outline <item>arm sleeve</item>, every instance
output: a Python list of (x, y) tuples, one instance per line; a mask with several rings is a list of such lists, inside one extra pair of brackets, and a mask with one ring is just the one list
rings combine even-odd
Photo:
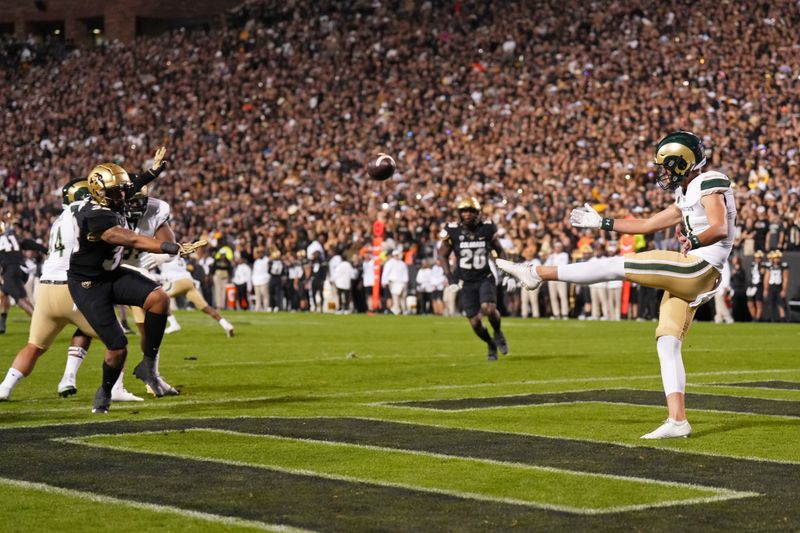
[(26, 250), (32, 250), (43, 253), (47, 253), (48, 249), (44, 246), (31, 239), (24, 239), (20, 245), (21, 249)]
[(134, 188), (134, 192), (138, 192), (145, 186), (157, 178), (158, 173), (151, 169), (143, 173), (139, 174), (130, 174), (131, 180), (133, 184)]

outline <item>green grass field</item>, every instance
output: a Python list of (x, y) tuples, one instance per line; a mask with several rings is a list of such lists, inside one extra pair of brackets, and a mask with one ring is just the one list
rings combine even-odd
[[(101, 347), (93, 345), (78, 377), (78, 395), (60, 400), (55, 391), (63, 369), (68, 337), (64, 334), (0, 409), (0, 519), (3, 531), (232, 531), (249, 530), (290, 531), (564, 531), (675, 531), (797, 531), (800, 525), (800, 326), (695, 323), (683, 347), (688, 379), (687, 408), (695, 432), (687, 439), (653, 442), (638, 439), (666, 418), (652, 324), (505, 319), (504, 328), (512, 353), (492, 363), (463, 318), (229, 313), (238, 335), (229, 340), (220, 328), (198, 312), (179, 312), (183, 331), (165, 338), (160, 372), (183, 394), (139, 403), (115, 403), (107, 416), (90, 413), (93, 394), (100, 381)], [(9, 317), (9, 332), (0, 338), (0, 363), (3, 373), (27, 338), (28, 319), (16, 310)], [(142, 383), (126, 374), (127, 389), (146, 397)]]

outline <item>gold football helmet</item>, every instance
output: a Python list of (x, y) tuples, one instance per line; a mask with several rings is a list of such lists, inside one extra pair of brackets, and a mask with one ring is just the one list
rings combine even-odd
[(692, 171), (705, 165), (706, 161), (702, 140), (695, 134), (685, 131), (677, 131), (670, 134), (660, 140), (657, 146), (654, 161), (655, 165), (660, 166), (661, 170), (657, 178), (657, 182), (664, 190), (676, 190), (685, 177)]
[(472, 210), (477, 212), (481, 212), (481, 206), (479, 202), (475, 197), (469, 196), (460, 201), (457, 205), (457, 211), (468, 210)]
[(94, 200), (101, 205), (120, 212), (124, 210), (126, 206), (126, 199), (132, 189), (132, 182), (127, 172), (121, 167), (113, 163), (105, 163), (95, 166), (87, 177), (89, 192)]
[(754, 254), (754, 258), (759, 260), (764, 258), (764, 252), (760, 250), (756, 250)]

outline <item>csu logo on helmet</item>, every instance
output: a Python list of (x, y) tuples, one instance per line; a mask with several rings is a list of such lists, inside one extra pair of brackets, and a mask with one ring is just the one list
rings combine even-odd
[(658, 184), (665, 190), (675, 190), (691, 171), (701, 168), (706, 162), (703, 143), (697, 135), (687, 131), (679, 131), (671, 133), (662, 139), (657, 145), (654, 163), (662, 168), (657, 179)]

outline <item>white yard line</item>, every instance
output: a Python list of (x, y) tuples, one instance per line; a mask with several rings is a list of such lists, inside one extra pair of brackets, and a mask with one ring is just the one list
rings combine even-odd
[(233, 517), (190, 510), (174, 507), (117, 498), (89, 492), (63, 488), (45, 484), (5, 478), (0, 477), (0, 484), (6, 485), (21, 489), (41, 491), (50, 494), (56, 494), (75, 498), (96, 503), (121, 505), (127, 507), (176, 515), (186, 518), (195, 519), (231, 526), (238, 526), (276, 532), (296, 533), (309, 532), (309, 530), (282, 525), (242, 519)]

